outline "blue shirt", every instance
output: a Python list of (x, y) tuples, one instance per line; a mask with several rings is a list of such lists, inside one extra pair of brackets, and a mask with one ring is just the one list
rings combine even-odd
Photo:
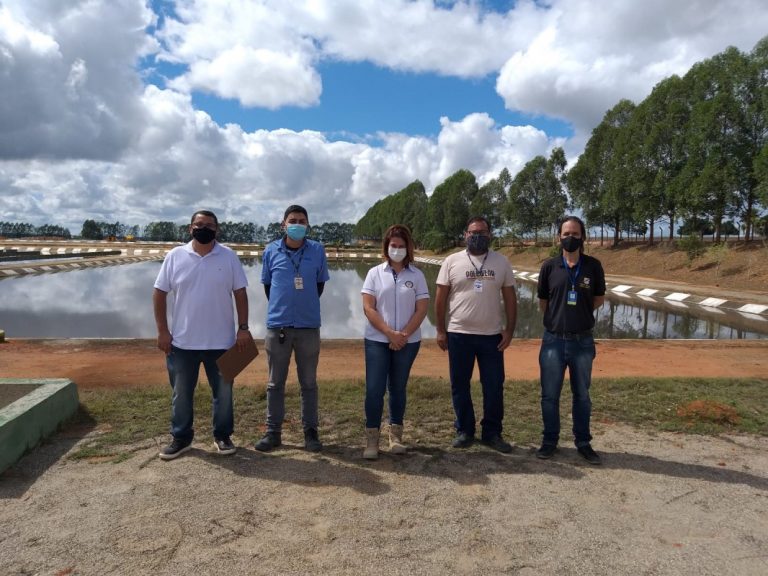
[[(267, 328), (287, 327), (304, 328), (317, 328), (321, 327), (320, 302), (316, 284), (328, 281), (329, 277), (326, 255), (321, 243), (305, 238), (303, 245), (295, 251), (287, 247), (283, 238), (269, 243), (263, 253), (261, 283), (270, 285), (267, 313)], [(296, 287), (296, 277), (301, 277), (302, 289)]]

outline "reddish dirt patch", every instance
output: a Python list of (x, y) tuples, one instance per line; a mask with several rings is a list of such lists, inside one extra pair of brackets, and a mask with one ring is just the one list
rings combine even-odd
[[(151, 340), (12, 340), (0, 345), (0, 376), (12, 378), (36, 378), (55, 377), (72, 379), (79, 387), (92, 388), (167, 384), (164, 357)], [(594, 377), (764, 377), (768, 372), (768, 341), (631, 341), (612, 340), (597, 342), (598, 355), (594, 367)], [(363, 342), (355, 340), (325, 340), (322, 345), (318, 379), (364, 378)], [(539, 340), (515, 340), (505, 354), (507, 379), (538, 379), (538, 360)], [(448, 378), (448, 356), (431, 339), (423, 343), (412, 372), (414, 376)], [(266, 354), (261, 354), (240, 376), (238, 383), (249, 386), (265, 384), (267, 379)], [(295, 373), (291, 373), (290, 379), (295, 382)], [(258, 342), (259, 348), (263, 349), (263, 342)]]
[(710, 400), (696, 400), (678, 407), (677, 411), (677, 415), (688, 420), (704, 420), (724, 424), (738, 424), (740, 417), (733, 407), (722, 403)]

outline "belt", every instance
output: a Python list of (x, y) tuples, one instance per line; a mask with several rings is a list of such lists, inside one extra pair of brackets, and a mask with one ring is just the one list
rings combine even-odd
[(583, 337), (592, 336), (592, 329), (583, 331), (575, 332), (563, 332), (547, 331), (551, 334), (558, 338), (569, 340), (578, 339)]

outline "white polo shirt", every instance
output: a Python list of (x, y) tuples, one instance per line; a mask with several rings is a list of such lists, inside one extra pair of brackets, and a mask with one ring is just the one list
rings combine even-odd
[(171, 323), (172, 345), (182, 349), (199, 350), (229, 349), (234, 343), (236, 338), (236, 321), (233, 303), (233, 291), (246, 287), (248, 283), (241, 263), (235, 252), (217, 242), (208, 254), (201, 256), (194, 251), (191, 242), (175, 248), (166, 255), (155, 283), (154, 287), (165, 292), (174, 292), (174, 301), (171, 309), (172, 319)]
[[(394, 330), (399, 331), (405, 327), (415, 312), (417, 300), (429, 299), (429, 293), (424, 275), (419, 269), (410, 265), (406, 267), (398, 274), (396, 282), (391, 267), (388, 262), (384, 262), (372, 268), (368, 271), (361, 293), (373, 296), (376, 300), (376, 309), (386, 324)], [(367, 321), (364, 335), (366, 339), (381, 342), (389, 342), (388, 338)], [(420, 341), (421, 337), (420, 327), (408, 337), (408, 343)]]

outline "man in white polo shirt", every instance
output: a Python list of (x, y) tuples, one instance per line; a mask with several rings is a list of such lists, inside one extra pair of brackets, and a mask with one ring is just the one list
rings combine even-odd
[[(205, 370), (212, 393), (212, 409), (214, 444), (219, 454), (233, 454), (236, 448), (231, 440), (234, 424), (232, 390), (233, 383), (225, 381), (219, 371), (215, 360), (236, 343), (243, 349), (252, 337), (247, 324), (248, 318), (247, 280), (240, 260), (230, 248), (221, 245), (215, 240), (219, 222), (213, 212), (202, 210), (193, 214), (189, 230), (192, 240), (186, 244), (175, 248), (166, 255), (154, 286), (153, 300), (154, 314), (158, 332), (158, 348), (165, 352), (172, 393), (171, 443), (160, 452), (159, 457), (164, 460), (174, 459), (189, 449), (194, 436), (193, 421), (193, 399), (201, 362)], [(172, 326), (169, 331), (167, 315), (167, 295), (170, 291), (175, 293), (172, 311)], [(237, 323), (233, 310), (233, 297), (237, 316)]]

